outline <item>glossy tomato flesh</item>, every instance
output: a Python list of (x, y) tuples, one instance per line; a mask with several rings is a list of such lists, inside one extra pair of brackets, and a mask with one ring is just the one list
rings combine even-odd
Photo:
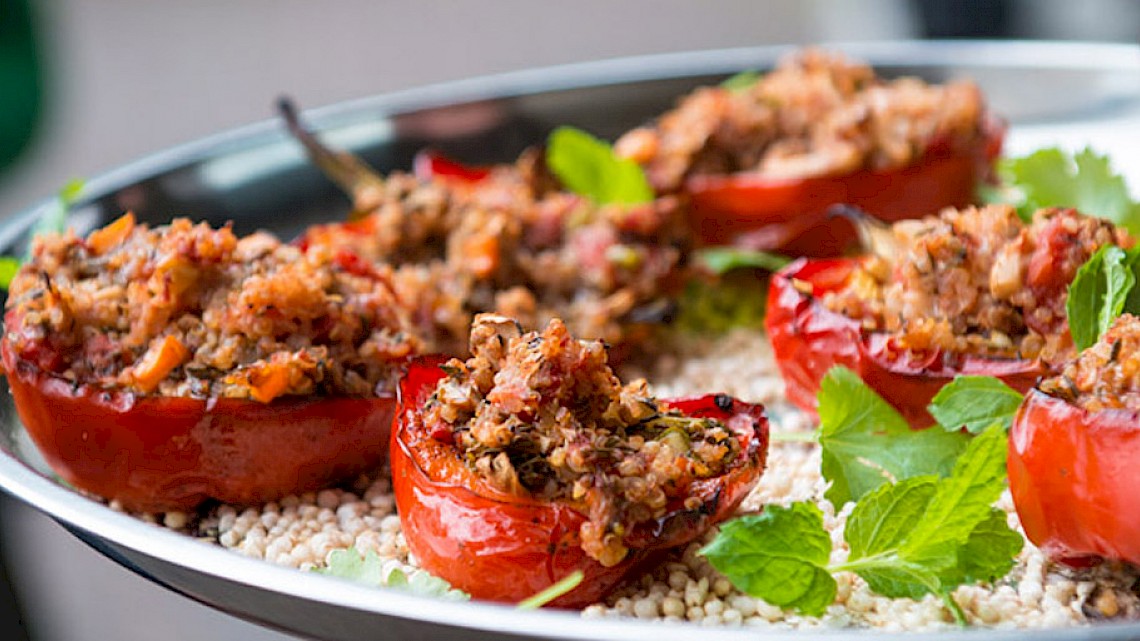
[(1140, 411), (1121, 409), (1090, 411), (1033, 389), (1026, 397), (1011, 428), (1008, 470), (1012, 496), (1027, 537), (1049, 556), (1077, 565), (1083, 565), (1095, 558), (1117, 559), (1140, 565), (1140, 475), (1136, 471), (1136, 464), (1140, 459)]
[(1003, 359), (950, 353), (937, 349), (919, 353), (898, 349), (886, 334), (865, 330), (859, 321), (828, 309), (817, 299), (828, 292), (842, 289), (858, 263), (856, 259), (799, 259), (771, 277), (765, 324), (776, 361), (785, 382), (788, 400), (815, 416), (820, 382), (832, 367), (842, 365), (856, 372), (865, 383), (899, 411), (914, 428), (928, 427), (934, 423), (926, 409), (934, 395), (957, 375), (986, 375), (998, 377), (1018, 391), (1026, 392), (1046, 370), (1038, 360)]
[(392, 435), (391, 460), (394, 493), (407, 545), (421, 567), (480, 599), (517, 603), (579, 569), (586, 576), (579, 586), (550, 604), (555, 607), (578, 608), (600, 600), (627, 574), (663, 550), (688, 543), (712, 526), (730, 516), (760, 477), (766, 458), (769, 428), (762, 407), (715, 395), (661, 402), (688, 415), (723, 419), (740, 439), (745, 460), (723, 476), (692, 482), (684, 494), (701, 498), (699, 509), (684, 509), (679, 499), (660, 520), (636, 526), (624, 541), (631, 548), (626, 560), (607, 568), (585, 554), (580, 545), (579, 530), (586, 517), (567, 502), (534, 499), (505, 494), (471, 472), (445, 436), (451, 432), (422, 424), (419, 409), (445, 373), (431, 362), (413, 364), (400, 387), (400, 405)]
[(841, 175), (779, 180), (745, 172), (728, 175), (693, 176), (684, 186), (691, 199), (690, 222), (700, 242), (712, 245), (733, 244), (750, 248), (799, 256), (830, 257), (840, 255), (856, 238), (855, 230), (849, 221), (828, 215), (830, 207), (839, 204), (853, 205), (887, 222), (933, 214), (946, 207), (961, 207), (975, 202), (977, 186), (992, 172), (993, 162), (1000, 153), (1004, 131), (1000, 124), (989, 122), (984, 140), (974, 149), (958, 150), (935, 144), (919, 162), (896, 169), (874, 171), (865, 169)]
[(51, 468), (74, 487), (121, 503), (125, 509), (147, 512), (187, 511), (209, 499), (236, 504), (256, 504), (323, 487), (377, 469), (384, 459), (396, 400), (392, 396), (373, 398), (282, 398), (266, 404), (251, 400), (220, 398), (210, 399), (146, 396), (76, 384), (48, 374), (16, 356), (5, 339), (0, 344), (7, 379), (20, 420)]

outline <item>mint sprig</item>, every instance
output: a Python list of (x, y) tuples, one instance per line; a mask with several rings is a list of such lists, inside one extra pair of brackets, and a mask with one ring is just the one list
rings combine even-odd
[(374, 551), (370, 549), (362, 555), (354, 546), (343, 550), (335, 550), (329, 553), (327, 560), (327, 567), (314, 570), (319, 573), (372, 586), (383, 586), (420, 595), (452, 600), (468, 600), (471, 596), (462, 591), (453, 589), (448, 582), (422, 570), (406, 572), (397, 567), (385, 574), (384, 563)]
[(556, 129), (549, 136), (546, 149), (546, 163), (566, 188), (575, 193), (588, 197), (597, 204), (622, 204), (627, 205), (651, 202), (655, 195), (640, 165), (630, 160), (618, 157), (609, 144), (579, 129), (564, 126)]
[(1005, 487), (1006, 435), (996, 424), (971, 440), (948, 477), (922, 476), (882, 485), (864, 496), (848, 517), (844, 538), (850, 551), (846, 562), (830, 564), (831, 543), (817, 506), (803, 501), (785, 508), (772, 506), (759, 516), (743, 517), (725, 524), (714, 541), (701, 550), (711, 564), (741, 590), (779, 606), (794, 608), (810, 615), (821, 615), (834, 600), (837, 588), (832, 574), (848, 570), (861, 576), (875, 592), (894, 598), (938, 594), (961, 624), (967, 619), (951, 595), (954, 589), (964, 583), (995, 580), (1008, 573), (1022, 545), (1021, 536), (1006, 525), (1004, 513), (991, 507)]
[(1135, 291), (1135, 285), (1140, 276), (1140, 248), (1126, 251), (1112, 244), (1101, 248), (1080, 267), (1069, 287), (1066, 308), (1071, 336), (1077, 348), (1083, 350), (1094, 344), (1123, 312), (1140, 313), (1140, 298)]
[(959, 375), (938, 391), (927, 410), (945, 430), (956, 431), (965, 428), (970, 434), (976, 434), (996, 423), (1008, 430), (1024, 396), (995, 377)]

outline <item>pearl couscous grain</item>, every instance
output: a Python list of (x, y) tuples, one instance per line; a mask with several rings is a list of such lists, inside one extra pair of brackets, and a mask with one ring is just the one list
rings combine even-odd
[[(889, 631), (950, 631), (957, 626), (939, 599), (930, 595), (920, 600), (887, 598), (873, 593), (862, 579), (851, 573), (839, 573), (837, 600), (821, 617), (802, 616), (741, 593), (697, 552), (715, 536), (715, 531), (677, 551), (645, 575), (629, 581), (603, 601), (582, 610), (583, 618), (632, 617), (645, 620), (782, 629), (868, 628)], [(358, 551), (374, 551), (385, 563), (385, 571), (415, 569), (415, 559), (409, 556), (385, 470), (373, 478), (361, 478), (349, 486), (289, 497), (254, 508), (217, 507), (204, 514), (138, 515), (148, 521), (214, 542), (237, 553), (308, 571), (323, 566), (331, 551), (355, 546)], [(1140, 569), (1113, 563), (1078, 570), (1052, 563), (1028, 542), (1010, 575), (993, 585), (964, 585), (953, 594), (972, 624), (1003, 628), (1041, 628), (1080, 625), (1108, 619), (1140, 619)], [(683, 356), (664, 358), (650, 374), (659, 395), (720, 391), (768, 406), (774, 432), (810, 429), (810, 419), (787, 403), (764, 335), (739, 330), (720, 340), (681, 350)], [(742, 512), (754, 512), (766, 505), (814, 499), (824, 513), (824, 523), (835, 542), (831, 561), (840, 562), (848, 555), (841, 536), (851, 505), (836, 508), (823, 498), (825, 483), (819, 473), (819, 448), (809, 444), (774, 442), (763, 479), (740, 508)], [(1011, 526), (1020, 528), (1007, 491), (997, 505), (1008, 512)]]

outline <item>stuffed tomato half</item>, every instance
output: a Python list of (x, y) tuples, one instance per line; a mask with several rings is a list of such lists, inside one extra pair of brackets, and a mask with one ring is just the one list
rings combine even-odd
[(1008, 466), (1011, 494), (1027, 537), (1049, 555), (1075, 564), (1099, 558), (1116, 559), (1140, 565), (1140, 477), (1134, 469), (1140, 458), (1140, 319), (1127, 314), (1119, 319), (1096, 344), (1084, 351), (1057, 374), (1045, 379), (1027, 395), (1011, 427)]
[(262, 233), (238, 239), (228, 227), (219, 229), (181, 219), (151, 230), (127, 215), (82, 239), (70, 233), (37, 239), (33, 257), (11, 282), (1, 348), (4, 370), (21, 420), (52, 469), (73, 486), (138, 511), (189, 510), (208, 498), (235, 504), (258, 503), (317, 488), (375, 469), (384, 461), (395, 402), (395, 384), (417, 345), (383, 272), (362, 266), (350, 256), (299, 250)]
[(1002, 145), (1004, 126), (986, 110), (980, 89), (965, 80), (935, 86), (914, 78), (882, 80), (865, 64), (810, 50), (785, 59), (776, 69), (747, 84), (699, 88), (650, 126), (630, 131), (616, 143), (617, 152), (642, 164), (658, 193), (684, 192), (690, 198), (690, 220), (699, 240), (708, 244), (734, 244), (795, 255), (838, 256), (857, 238), (850, 222), (826, 216), (832, 205), (851, 204), (887, 221), (933, 214), (945, 207), (973, 204), (978, 185), (989, 177)]
[(470, 359), (414, 363), (400, 387), (401, 403), (392, 435), (391, 462), (394, 492), (408, 546), (420, 566), (477, 598), (516, 602), (579, 570), (585, 575), (581, 585), (552, 603), (558, 607), (581, 607), (600, 599), (634, 568), (663, 550), (688, 543), (731, 515), (759, 479), (766, 460), (768, 425), (762, 408), (719, 395), (660, 401), (648, 395), (644, 381), (622, 385), (608, 367), (602, 342), (573, 340), (560, 321), (552, 321), (545, 331), (524, 333), (515, 321), (483, 314), (473, 324)]
[(799, 260), (773, 276), (770, 287), (766, 326), (790, 401), (813, 413), (820, 381), (831, 367), (841, 364), (855, 371), (916, 428), (934, 424), (925, 408), (939, 389), (959, 374), (996, 376), (1023, 393), (1041, 376), (1050, 373), (1074, 353), (1065, 310), (1068, 287), (1080, 266), (1102, 245), (1131, 246), (1128, 233), (1103, 220), (1060, 209), (1038, 210), (1031, 223), (1023, 223), (1011, 207), (992, 206), (944, 211), (937, 217), (901, 222), (878, 232), (877, 253), (855, 259)]

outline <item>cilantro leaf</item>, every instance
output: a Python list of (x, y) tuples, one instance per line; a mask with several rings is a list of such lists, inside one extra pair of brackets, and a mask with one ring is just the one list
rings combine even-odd
[(697, 264), (718, 275), (737, 269), (746, 268), (758, 268), (773, 272), (780, 270), (791, 262), (790, 258), (778, 254), (755, 250), (749, 250), (730, 247), (713, 247), (696, 252), (694, 259)]
[(860, 498), (890, 480), (898, 481), (928, 474), (944, 476), (950, 472), (954, 461), (965, 447), (969, 437), (962, 433), (939, 430), (912, 430), (899, 413), (859, 379), (858, 375), (844, 367), (833, 367), (821, 382), (818, 398), (818, 411), (820, 419), (821, 473), (831, 484), (824, 496), (837, 507)]
[(763, 75), (757, 70), (745, 70), (735, 74), (724, 80), (720, 84), (721, 87), (732, 92), (738, 92), (746, 90), (756, 84)]
[(1008, 431), (1015, 414), (1023, 399), (1022, 395), (997, 378), (989, 376), (973, 376), (959, 375), (938, 391), (927, 410), (945, 430), (956, 431), (964, 427), (970, 434), (976, 434), (998, 422)]
[(1140, 233), (1140, 204), (1133, 201), (1122, 177), (1114, 173), (1106, 156), (1099, 155), (1087, 148), (1071, 156), (1058, 148), (1045, 148), (1024, 157), (1005, 159), (999, 163), (998, 174), (1004, 184), (997, 192), (997, 200), (1017, 206), (1021, 215), (1027, 219), (1037, 209), (1043, 207), (1073, 207), (1085, 213), (1105, 218), (1124, 227), (1134, 234)]
[(385, 576), (384, 563), (373, 550), (369, 550), (363, 555), (353, 547), (341, 550), (335, 550), (329, 553), (326, 567), (313, 570), (321, 574), (358, 582), (372, 586), (384, 586), (416, 594), (452, 600), (466, 600), (471, 597), (464, 592), (452, 588), (448, 582), (419, 569), (408, 574), (399, 568), (394, 568)]
[(21, 264), (21, 260), (8, 256), (2, 256), (0, 259), (0, 288), (7, 289), (13, 279), (19, 270)]
[(633, 161), (617, 157), (609, 144), (581, 130), (565, 126), (555, 129), (549, 136), (546, 152), (546, 163), (567, 189), (589, 198), (598, 204), (634, 204), (651, 202), (655, 195), (641, 167)]
[(1127, 302), (1137, 303), (1136, 298), (1129, 296), (1138, 278), (1135, 273), (1140, 253), (1126, 252), (1113, 244), (1101, 248), (1081, 266), (1069, 287), (1066, 307), (1071, 335), (1077, 348), (1083, 350), (1095, 343), (1125, 309)]
[(831, 540), (823, 524), (822, 513), (814, 503), (798, 502), (786, 508), (775, 505), (766, 506), (762, 514), (737, 518), (722, 525), (718, 536), (700, 551), (712, 565), (742, 591), (781, 607), (792, 607), (812, 615), (820, 615), (836, 599), (837, 585), (826, 568), (832, 547)]

